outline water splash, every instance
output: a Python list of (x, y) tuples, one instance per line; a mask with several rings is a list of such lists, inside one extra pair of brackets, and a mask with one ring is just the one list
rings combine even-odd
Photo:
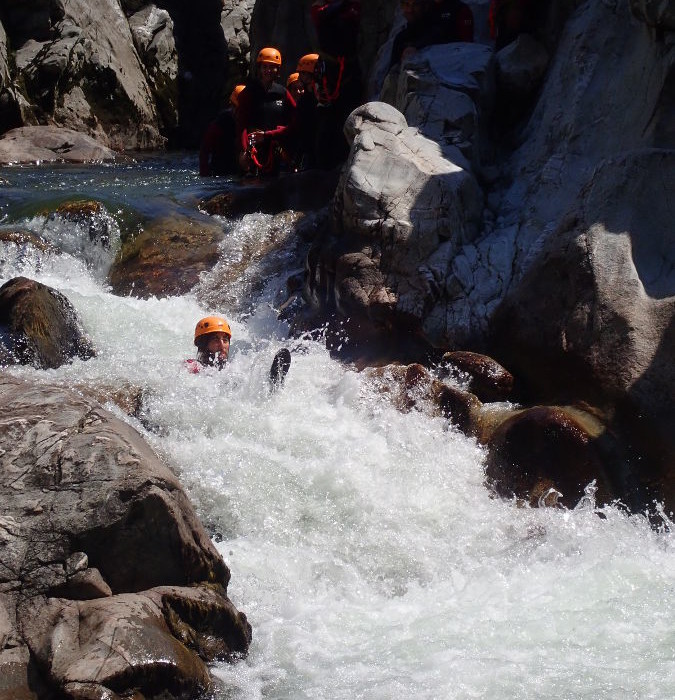
[(573, 510), (580, 511), (595, 511), (597, 506), (595, 496), (598, 489), (596, 485), (596, 481), (595, 479), (584, 488), (584, 494), (579, 501)]

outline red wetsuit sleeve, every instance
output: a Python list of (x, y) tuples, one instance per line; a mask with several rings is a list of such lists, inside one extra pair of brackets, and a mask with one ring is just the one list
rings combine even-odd
[(288, 127), (285, 125), (279, 125), (274, 129), (263, 132), (266, 139), (275, 139), (281, 137), (286, 131)]
[(235, 128), (237, 148), (242, 151), (246, 151), (248, 146), (248, 126), (249, 128), (252, 112), (251, 93), (246, 87), (239, 95), (238, 108), (237, 106), (235, 121)]
[(199, 170), (200, 176), (207, 176), (211, 174), (210, 163), (210, 157), (214, 152), (218, 144), (223, 137), (222, 129), (213, 121), (207, 128), (201, 143), (199, 157)]
[(473, 42), (474, 38), (474, 23), (473, 14), (471, 10), (468, 6), (464, 5), (458, 11), (456, 22), (456, 32), (458, 41), (465, 42)]

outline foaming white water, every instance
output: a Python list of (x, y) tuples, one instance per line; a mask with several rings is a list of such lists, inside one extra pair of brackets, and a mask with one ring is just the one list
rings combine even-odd
[[(672, 533), (652, 531), (645, 519), (605, 507), (602, 520), (590, 506), (573, 511), (521, 509), (490, 497), (483, 485), (483, 454), (472, 441), (447, 428), (443, 421), (417, 412), (401, 415), (361, 376), (332, 361), (319, 343), (280, 341), (285, 331), (265, 304), (246, 323), (233, 320), (233, 352), (227, 371), (187, 374), (181, 360), (194, 355), (191, 339), (195, 321), (209, 310), (191, 297), (142, 300), (111, 296), (85, 264), (66, 254), (21, 264), (21, 273), (62, 290), (74, 304), (99, 351), (95, 359), (48, 372), (13, 367), (10, 372), (65, 382), (133, 383), (146, 390), (147, 438), (180, 474), (206, 525), (219, 535), (217, 545), (231, 569), (230, 598), (251, 620), (254, 638), (249, 657), (233, 665), (219, 664), (213, 670), (223, 685), (215, 694), (219, 699), (504, 698), (650, 698), (664, 700), (675, 697), (675, 617), (672, 604), (675, 582)], [(270, 395), (265, 378), (274, 352), (282, 343), (294, 348), (291, 370), (282, 389)], [(7, 262), (0, 284), (18, 271)]]

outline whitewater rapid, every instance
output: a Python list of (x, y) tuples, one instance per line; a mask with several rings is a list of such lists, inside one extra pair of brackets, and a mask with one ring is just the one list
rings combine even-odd
[[(675, 697), (675, 541), (666, 517), (662, 527), (651, 527), (645, 516), (628, 514), (619, 505), (596, 509), (591, 500), (571, 510), (517, 508), (514, 503), (493, 498), (483, 484), (484, 453), (476, 443), (425, 411), (398, 412), (366, 377), (333, 360), (319, 340), (289, 339), (269, 297), (262, 293), (252, 314), (203, 306), (198, 295), (144, 300), (111, 295), (104, 278), (112, 253), (96, 250), (77, 227), (6, 207), (1, 225), (24, 225), (62, 242), (63, 255), (37, 255), (0, 245), (0, 283), (22, 274), (61, 290), (74, 305), (97, 349), (97, 358), (48, 371), (14, 367), (2, 370), (46, 382), (142, 387), (145, 399), (142, 420), (128, 418), (112, 405), (108, 407), (136, 427), (178, 474), (232, 573), (228, 596), (252, 623), (253, 640), (248, 657), (233, 664), (214, 664), (215, 700), (489, 699), (671, 699)], [(232, 358), (224, 372), (186, 373), (182, 360), (195, 355), (191, 337), (197, 319), (213, 311), (226, 315), (233, 328)], [(265, 378), (274, 352), (283, 346), (293, 349), (292, 365), (284, 387), (272, 395)], [(197, 184), (185, 169), (161, 174), (167, 180), (166, 208), (176, 207), (176, 192)], [(122, 171), (108, 170), (100, 178), (117, 179), (117, 188), (133, 187), (132, 206), (149, 175), (141, 174), (129, 185)], [(246, 227), (266, 225), (263, 217), (232, 225)], [(21, 181), (15, 171), (5, 170), (2, 177)], [(102, 187), (92, 171), (91, 180), (98, 192)], [(113, 221), (121, 215), (109, 204)]]

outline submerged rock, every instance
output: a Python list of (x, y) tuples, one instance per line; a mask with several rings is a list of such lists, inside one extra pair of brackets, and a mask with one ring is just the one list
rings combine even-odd
[(114, 293), (120, 295), (132, 295), (140, 298), (172, 296), (188, 292), (197, 284), (201, 273), (212, 268), (219, 259), (219, 245), (224, 235), (222, 226), (205, 218), (201, 219), (173, 216), (150, 222), (139, 235), (125, 242), (109, 272), (109, 281)]
[(56, 368), (77, 357), (84, 360), (89, 359), (95, 355), (93, 344), (83, 331), (75, 309), (62, 293), (38, 282), (22, 277), (17, 277), (6, 282), (0, 289), (0, 347), (4, 348), (5, 364), (30, 364), (38, 368)]
[(339, 171), (321, 171), (309, 170), (296, 173), (287, 173), (274, 177), (253, 181), (245, 180), (237, 184), (229, 184), (226, 192), (215, 195), (200, 203), (200, 208), (208, 214), (234, 218), (257, 212), (276, 214), (289, 210), (306, 211), (318, 210), (327, 205), (334, 195), (339, 175)]
[(0, 230), (0, 243), (11, 244), (15, 245), (19, 247), (31, 248), (41, 253), (58, 254), (60, 251), (51, 243), (34, 232), (21, 229), (12, 228), (10, 229), (4, 229)]

